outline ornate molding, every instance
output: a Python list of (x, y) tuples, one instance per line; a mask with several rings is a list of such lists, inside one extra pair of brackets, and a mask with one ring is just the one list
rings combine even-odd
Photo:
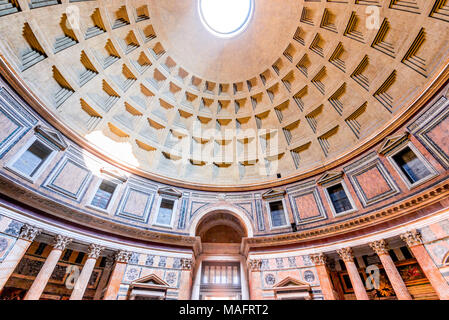
[(121, 250), (115, 254), (114, 259), (117, 263), (128, 263), (132, 255), (132, 252)]
[[(374, 210), (368, 213), (361, 214), (349, 219), (311, 228), (310, 229), (287, 234), (263, 236), (244, 239), (244, 248), (243, 253), (247, 255), (251, 248), (265, 247), (292, 244), (296, 244), (302, 241), (307, 241), (307, 242), (329, 237), (335, 235), (340, 235), (376, 225), (393, 219), (398, 218), (431, 205), (449, 196), (449, 185), (447, 177), (438, 183), (414, 195), (391, 205), (380, 210)], [(430, 212), (429, 215), (433, 214), (435, 212)]]
[(90, 244), (88, 250), (88, 258), (98, 259), (101, 253), (104, 249), (104, 247), (96, 244)]
[(248, 266), (249, 270), (254, 272), (255, 271), (260, 271), (262, 263), (263, 262), (259, 259), (252, 259), (248, 260)]
[(325, 265), (327, 264), (327, 260), (328, 260), (326, 255), (322, 253), (317, 253), (319, 254), (313, 254), (309, 255), (309, 256), (311, 260), (316, 266)]
[(388, 252), (389, 250), (387, 242), (383, 239), (380, 240), (371, 242), (369, 245), (377, 255), (388, 254), (389, 254)]
[(343, 248), (339, 249), (336, 250), (338, 254), (344, 262), (353, 262), (354, 260), (354, 256), (352, 248), (348, 247), (347, 248)]
[(57, 234), (54, 239), (53, 248), (56, 249), (63, 251), (66, 247), (66, 246), (72, 242), (72, 239), (66, 236), (61, 235)]
[(419, 245), (423, 244), (422, 236), (420, 232), (418, 230), (414, 229), (406, 232), (400, 235), (401, 239), (410, 247)]
[(181, 261), (181, 269), (184, 270), (192, 270), (194, 265), (193, 260), (189, 258), (182, 258)]
[(28, 224), (24, 224), (21, 229), (20, 231), (19, 238), (22, 239), (32, 242), (42, 231), (42, 230), (34, 226), (32, 226)]

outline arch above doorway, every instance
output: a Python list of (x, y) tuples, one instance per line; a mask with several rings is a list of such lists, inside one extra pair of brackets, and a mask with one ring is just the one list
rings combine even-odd
[(249, 237), (253, 237), (254, 233), (252, 223), (243, 211), (237, 207), (229, 204), (212, 204), (204, 207), (200, 209), (191, 222), (189, 232), (189, 236), (196, 236), (198, 227), (202, 221), (212, 214), (228, 214), (233, 217), (236, 218), (243, 228), (245, 232), (245, 236)]

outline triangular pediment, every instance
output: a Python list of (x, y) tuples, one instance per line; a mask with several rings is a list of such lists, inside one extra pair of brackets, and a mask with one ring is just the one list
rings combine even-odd
[(158, 286), (169, 287), (169, 284), (154, 274), (151, 274), (144, 277), (137, 279), (132, 282), (133, 285), (154, 285)]
[(379, 154), (385, 155), (389, 153), (395, 149), (400, 146), (409, 139), (409, 134), (410, 133), (406, 132), (401, 134), (387, 137), (383, 142), (381, 146), (378, 151)]
[(309, 287), (311, 286), (307, 283), (289, 276), (288, 276), (273, 286), (273, 288), (282, 289), (282, 288), (293, 287)]
[(344, 171), (329, 171), (324, 174), (317, 180), (317, 184), (322, 185), (324, 185), (337, 180), (341, 179), (344, 173), (342, 172)]
[(168, 187), (158, 188), (158, 193), (162, 195), (166, 195), (179, 198), (182, 196), (182, 193), (175, 189)]
[(40, 135), (58, 148), (63, 151), (64, 150), (68, 147), (68, 145), (62, 135), (62, 134), (55, 130), (41, 126), (42, 125), (37, 125), (35, 128), (35, 132)]
[(281, 189), (272, 189), (262, 194), (262, 198), (264, 199), (281, 198), (285, 196), (286, 191)]

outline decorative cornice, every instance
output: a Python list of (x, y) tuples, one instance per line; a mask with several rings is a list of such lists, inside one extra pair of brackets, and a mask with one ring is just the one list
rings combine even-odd
[(99, 258), (101, 253), (104, 249), (104, 247), (96, 244), (90, 244), (88, 250), (88, 258), (98, 259)]
[(383, 239), (380, 240), (371, 242), (369, 245), (377, 255), (387, 255), (389, 254), (389, 250), (387, 242)]
[(263, 262), (259, 259), (249, 259), (248, 262), (248, 266), (249, 270), (254, 272), (256, 271), (260, 271), (262, 263)]
[(32, 242), (42, 231), (42, 230), (34, 226), (32, 226), (28, 224), (24, 224), (21, 229), (20, 231), (19, 238), (25, 240)]
[(420, 232), (418, 230), (414, 229), (406, 232), (400, 235), (401, 239), (410, 247), (419, 245), (423, 244), (422, 236)]
[(46, 128), (38, 124), (35, 128), (35, 132), (42, 136), (43, 137), (54, 145), (62, 151), (64, 151), (68, 146), (68, 145), (62, 135), (62, 134), (55, 130), (48, 128)]
[(319, 185), (323, 186), (328, 185), (328, 184), (338, 180), (341, 180), (344, 174), (344, 172), (342, 171), (329, 171), (324, 174), (318, 179), (316, 183)]
[(175, 189), (168, 187), (163, 187), (158, 189), (158, 193), (161, 195), (165, 195), (177, 198), (180, 198), (182, 195), (182, 193)]
[(117, 263), (128, 263), (132, 255), (132, 252), (121, 250), (122, 251), (118, 251), (115, 255), (114, 258)]
[(335, 235), (340, 235), (364, 228), (376, 225), (392, 219), (401, 217), (407, 214), (424, 208), (435, 203), (440, 200), (449, 196), (449, 184), (446, 179), (435, 185), (425, 190), (406, 199), (393, 204), (380, 210), (374, 210), (368, 213), (359, 215), (353, 218), (331, 224), (320, 226), (307, 230), (277, 235), (263, 236), (244, 239), (243, 248), (243, 254), (248, 254), (251, 248), (275, 246), (295, 244), (305, 241), (307, 242), (329, 237)]
[(262, 194), (262, 198), (265, 200), (279, 198), (283, 198), (286, 192), (284, 189), (272, 189)]
[(352, 262), (354, 261), (354, 257), (352, 248), (348, 247), (346, 248), (337, 249), (336, 251), (340, 257), (344, 262)]
[(193, 262), (193, 260), (188, 258), (182, 258), (181, 261), (181, 269), (184, 270), (192, 270), (194, 265)]
[(327, 264), (327, 257), (326, 255), (322, 253), (317, 253), (319, 254), (313, 254), (309, 255), (309, 256), (311, 260), (316, 266), (325, 265)]
[(385, 139), (378, 151), (379, 154), (383, 155), (387, 155), (389, 154), (397, 148), (405, 143), (409, 140), (409, 136), (410, 136), (409, 132), (405, 132), (403, 133), (398, 135), (390, 136), (386, 138)]
[(53, 244), (53, 248), (59, 250), (63, 251), (66, 247), (66, 246), (72, 242), (72, 239), (66, 236), (60, 235), (59, 234), (55, 236)]

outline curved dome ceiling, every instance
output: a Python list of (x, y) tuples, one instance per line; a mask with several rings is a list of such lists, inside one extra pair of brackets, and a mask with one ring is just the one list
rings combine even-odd
[(449, 22), (444, 1), (413, 0), (409, 1), (391, 0), (356, 1), (256, 0), (250, 22), (242, 32), (231, 38), (216, 37), (201, 22), (197, 0), (173, 1), (76, 1), (59, 3), (55, 0), (32, 0), (28, 7), (10, 0), (8, 8), (0, 11), (1, 54), (51, 115), (64, 125), (66, 133), (75, 132), (72, 138), (147, 176), (203, 186), (236, 186), (253, 185), (287, 178), (327, 168), (351, 155), (392, 125), (431, 84), (432, 80), (447, 63), (449, 43)]

